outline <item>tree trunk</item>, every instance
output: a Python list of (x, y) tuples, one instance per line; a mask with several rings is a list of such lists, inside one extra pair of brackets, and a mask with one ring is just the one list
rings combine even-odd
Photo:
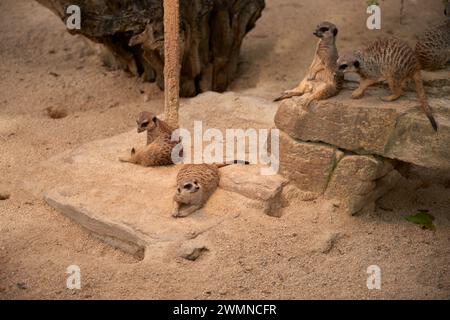
[[(180, 21), (181, 62), (180, 96), (193, 96), (199, 93), (210, 90), (222, 92), (226, 89), (236, 73), (240, 49), (244, 36), (253, 28), (265, 5), (265, 0), (180, 0)], [(81, 30), (68, 30), (72, 33), (79, 33), (94, 41), (104, 44), (127, 70), (136, 75), (143, 76), (146, 81), (155, 81), (160, 88), (164, 90), (164, 47), (163, 0), (36, 0), (56, 14), (64, 21), (67, 16), (65, 9), (70, 5), (78, 5), (81, 10)]]

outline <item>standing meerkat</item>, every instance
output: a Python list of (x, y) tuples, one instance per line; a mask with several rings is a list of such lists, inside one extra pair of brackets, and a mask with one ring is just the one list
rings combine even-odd
[(273, 101), (279, 101), (296, 96), (301, 96), (305, 94), (310, 94), (305, 99), (305, 105), (309, 105), (313, 101), (324, 100), (336, 95), (341, 90), (343, 82), (343, 74), (337, 68), (338, 51), (336, 45), (336, 41), (338, 30), (336, 26), (329, 22), (322, 22), (317, 27), (313, 34), (320, 39), (318, 43), (313, 61), (309, 68), (308, 73), (298, 86), (294, 89), (285, 91), (282, 95)]
[(344, 72), (353, 72), (358, 74), (361, 78), (359, 88), (352, 93), (352, 98), (357, 99), (362, 97), (366, 89), (372, 85), (385, 80), (387, 81), (392, 92), (390, 96), (382, 98), (383, 101), (394, 101), (404, 94), (403, 88), (407, 80), (413, 79), (415, 83), (418, 96), (423, 110), (431, 123), (434, 130), (437, 131), (437, 125), (428, 103), (421, 76), (421, 67), (413, 49), (404, 41), (396, 39), (380, 39), (371, 43), (365, 48), (358, 51), (347, 53), (340, 57), (338, 61), (339, 69)]
[(450, 63), (450, 2), (447, 2), (445, 12), (444, 12), (447, 18), (446, 22), (428, 30), (421, 36), (420, 36), (415, 48), (416, 53), (421, 66), (425, 70), (436, 70), (444, 68), (449, 61)]
[(176, 218), (181, 217), (185, 217), (202, 208), (218, 187), (220, 179), (219, 168), (233, 164), (250, 164), (245, 161), (235, 161), (231, 163), (221, 164), (187, 164), (182, 167), (178, 173), (177, 178), (177, 188), (173, 200), (173, 207), (172, 216)]
[[(173, 164), (172, 155), (172, 151), (181, 141), (172, 141), (172, 137), (173, 129), (166, 123), (151, 113), (145, 112), (141, 112), (138, 117), (137, 122), (138, 127), (137, 129), (138, 133), (145, 131), (147, 131), (147, 145), (139, 150), (132, 148), (130, 157), (126, 158), (119, 158), (120, 161), (141, 165), (147, 167), (169, 165)], [(182, 150), (180, 150), (180, 157), (182, 157)]]

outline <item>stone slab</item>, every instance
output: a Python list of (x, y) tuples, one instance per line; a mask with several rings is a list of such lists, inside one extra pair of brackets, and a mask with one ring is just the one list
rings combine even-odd
[[(248, 198), (249, 194), (242, 192), (245, 196), (219, 188), (212, 196), (204, 208), (184, 219), (176, 219), (171, 216), (173, 195), (176, 185), (176, 176), (180, 166), (173, 166), (146, 168), (118, 161), (119, 157), (128, 153), (131, 147), (145, 144), (145, 134), (138, 135), (135, 130), (109, 138), (91, 142), (53, 157), (41, 163), (37, 164), (24, 174), (25, 179), (20, 182), (25, 189), (44, 199), (49, 205), (78, 223), (108, 243), (139, 256), (143, 256), (145, 248), (152, 245), (188, 241), (228, 220), (253, 210), (257, 213), (262, 210), (255, 210), (254, 201), (268, 201), (265, 196)], [(256, 101), (252, 104), (250, 98), (243, 98), (230, 94), (223, 95), (208, 93), (184, 103), (180, 111), (180, 122), (183, 127), (190, 127), (194, 120), (202, 120), (205, 128), (212, 127), (224, 130), (230, 123), (237, 128), (244, 128), (249, 125), (247, 112), (256, 118), (258, 112), (265, 114), (256, 125), (262, 128), (273, 128), (273, 121), (268, 121), (276, 111), (276, 106)], [(231, 166), (221, 169), (225, 180), (233, 180), (235, 176), (234, 170)], [(223, 102), (228, 101), (227, 107), (230, 112), (217, 116)], [(244, 117), (236, 117), (237, 110), (245, 108)], [(248, 166), (253, 175), (256, 174), (252, 166)], [(217, 105), (206, 103), (215, 100)], [(262, 184), (262, 180), (252, 177)]]

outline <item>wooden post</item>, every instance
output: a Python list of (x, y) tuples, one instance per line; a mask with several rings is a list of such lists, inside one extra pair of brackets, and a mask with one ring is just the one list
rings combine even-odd
[(180, 48), (179, 35), (180, 23), (179, 0), (164, 0), (164, 48), (165, 62), (164, 66), (165, 98), (165, 106), (164, 111), (165, 115), (165, 119), (171, 126), (175, 128), (179, 127), (178, 118), (179, 100), (180, 67)]

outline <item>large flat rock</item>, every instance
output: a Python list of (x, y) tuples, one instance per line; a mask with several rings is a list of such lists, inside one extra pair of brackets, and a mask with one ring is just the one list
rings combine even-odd
[(435, 134), (426, 116), (422, 113), (415, 95), (411, 93), (395, 102), (384, 102), (380, 100), (380, 96), (385, 96), (389, 93), (381, 88), (370, 88), (362, 99), (356, 100), (350, 98), (351, 91), (345, 90), (335, 98), (312, 104), (307, 108), (302, 105), (301, 98), (294, 98), (281, 103), (275, 117), (276, 126), (294, 138), (302, 141), (323, 143), (359, 154), (374, 154), (389, 158), (396, 159), (422, 166), (433, 168), (450, 169), (450, 107), (448, 98), (430, 98), (430, 103), (439, 126), (439, 131)]
[[(135, 165), (119, 162), (118, 157), (128, 153), (131, 146), (140, 146), (145, 144), (145, 134), (138, 135), (134, 129), (132, 131), (102, 140), (91, 142), (74, 149), (55, 156), (33, 167), (25, 175), (26, 179), (21, 182), (25, 188), (38, 196), (43, 196), (48, 204), (63, 214), (69, 217), (107, 242), (141, 257), (148, 246), (172, 242), (181, 242), (192, 239), (227, 220), (242, 214), (248, 214), (250, 210), (264, 211), (256, 209), (255, 202), (270, 202), (270, 207), (278, 196), (285, 180), (281, 178), (271, 177), (269, 182), (270, 190), (263, 189), (264, 177), (258, 177), (259, 169), (251, 166), (246, 169), (235, 166), (223, 168), (224, 185), (229, 191), (219, 188), (212, 196), (204, 208), (185, 219), (176, 219), (171, 217), (172, 199), (176, 185), (176, 176), (180, 166), (173, 166), (146, 168)], [(180, 113), (182, 127), (191, 127), (194, 120), (203, 120), (204, 129), (211, 127), (223, 130), (230, 125), (237, 128), (249, 127), (248, 117), (257, 117), (257, 113), (262, 114), (256, 125), (261, 128), (269, 128), (273, 126), (272, 118), (276, 109), (274, 105), (229, 94), (224, 95), (208, 93), (184, 103)], [(253, 181), (254, 190), (263, 192), (252, 197), (250, 191), (243, 185), (244, 180)], [(228, 102), (226, 109), (230, 112), (219, 115), (224, 100)], [(236, 117), (237, 109), (242, 109), (245, 116)]]

